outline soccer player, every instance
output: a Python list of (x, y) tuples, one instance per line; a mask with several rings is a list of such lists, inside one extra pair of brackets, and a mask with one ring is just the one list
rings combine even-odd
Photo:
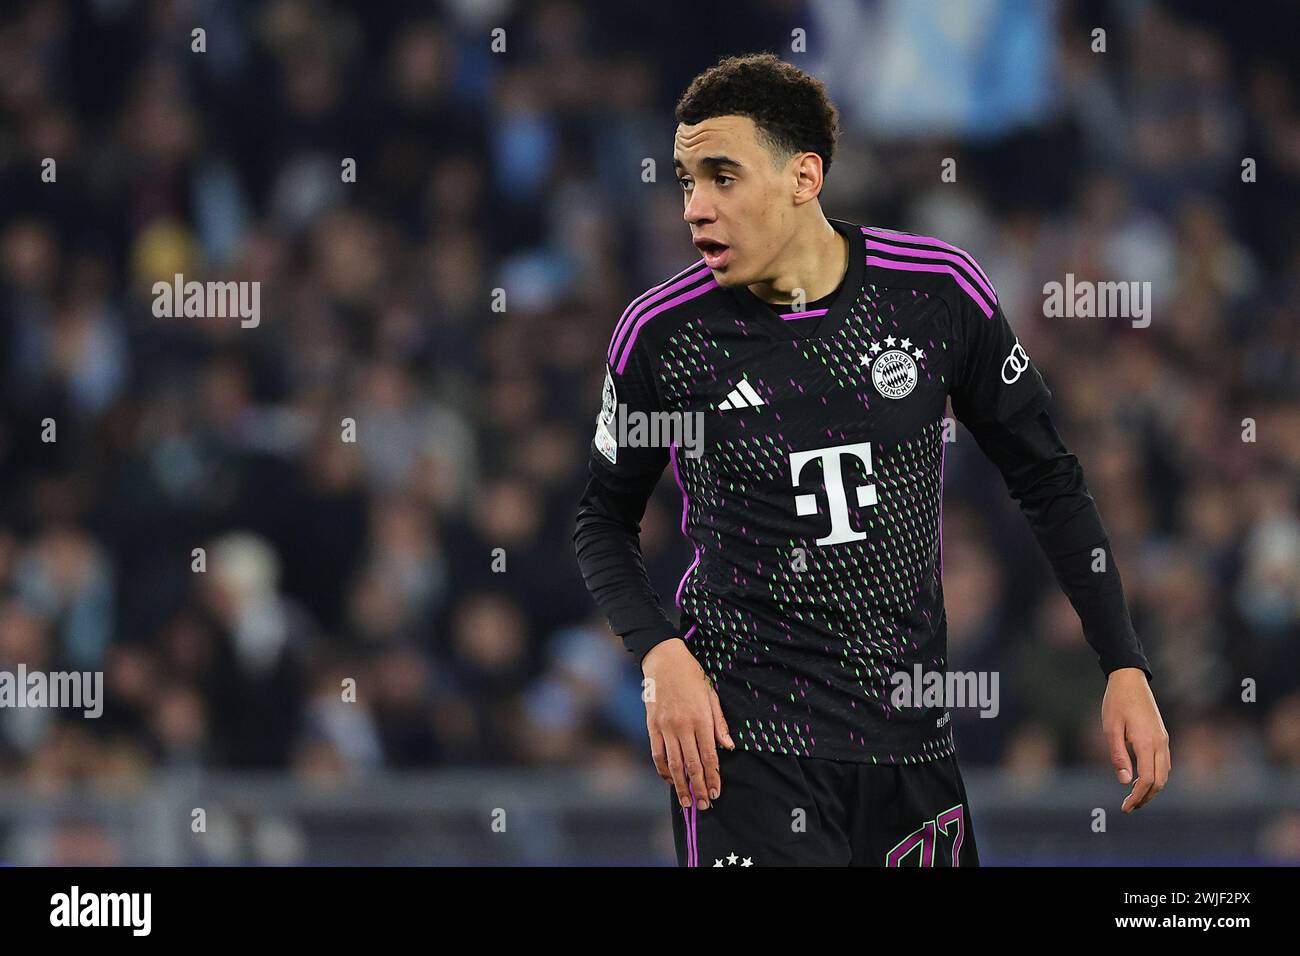
[[(684, 196), (684, 218), (703, 258), (631, 301), (614, 328), (574, 544), (586, 586), (644, 672), (650, 749), (659, 774), (671, 783), (678, 862), (683, 865), (978, 865), (972, 822), (946, 707), (894, 700), (894, 674), (944, 674), (946, 637), (940, 524), (946, 402), (1000, 470), (1079, 617), (1107, 680), (1101, 720), (1118, 780), (1133, 787), (1121, 806), (1126, 813), (1144, 805), (1164, 786), (1171, 768), (1167, 734), (1149, 686), (1150, 669), (1132, 626), (1109, 541), (1076, 459), (1064, 447), (1045, 409), (1051, 394), (1002, 313), (995, 288), (971, 255), (939, 239), (826, 218), (818, 200), (835, 146), (839, 119), (822, 83), (768, 53), (724, 60), (694, 79), (677, 104), (674, 165)], [(681, 624), (670, 622), (646, 574), (637, 538), (647, 499), (668, 466), (682, 492), (682, 525), (695, 551), (675, 595)]]

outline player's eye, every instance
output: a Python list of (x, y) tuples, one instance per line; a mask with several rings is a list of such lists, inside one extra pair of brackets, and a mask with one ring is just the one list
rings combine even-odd
[(736, 181), (734, 177), (723, 175), (719, 175), (716, 180), (721, 187)]

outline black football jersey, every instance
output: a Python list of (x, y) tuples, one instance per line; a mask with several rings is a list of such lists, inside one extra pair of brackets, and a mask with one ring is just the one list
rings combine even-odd
[(680, 615), (677, 631), (714, 682), (734, 740), (746, 749), (855, 761), (908, 764), (953, 753), (952, 728), (943, 707), (892, 706), (893, 674), (945, 670), (941, 516), (946, 402), (963, 422), (1010, 422), (1043, 407), (1050, 394), (1002, 313), (993, 286), (971, 255), (938, 239), (831, 219), (832, 226), (849, 240), (849, 266), (841, 287), (823, 311), (780, 313), (743, 287), (720, 287), (702, 260), (636, 298), (622, 314), (610, 340), (604, 390), (591, 450), (591, 467), (614, 487), (649, 489), (666, 468), (682, 493), (681, 529), (695, 549), (673, 598)]

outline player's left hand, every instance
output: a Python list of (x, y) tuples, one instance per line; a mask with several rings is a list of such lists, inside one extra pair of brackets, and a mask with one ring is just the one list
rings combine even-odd
[[(1164, 788), (1172, 768), (1168, 735), (1144, 672), (1138, 668), (1120, 668), (1110, 673), (1102, 705), (1102, 729), (1108, 743), (1112, 763), (1121, 784), (1133, 783), (1133, 787), (1121, 806), (1122, 812), (1129, 813), (1145, 805)], [(1129, 752), (1130, 744), (1137, 763), (1138, 777), (1133, 780), (1133, 765)]]

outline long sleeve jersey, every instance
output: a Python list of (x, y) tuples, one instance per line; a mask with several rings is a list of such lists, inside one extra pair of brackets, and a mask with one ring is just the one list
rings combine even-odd
[[(944, 419), (947, 402), (1001, 472), (1077, 613), (1104, 674), (1125, 666), (1151, 672), (1132, 625), (1108, 538), (1076, 457), (1067, 452), (1045, 409), (1051, 394), (1003, 315), (992, 286), (974, 258), (941, 240), (832, 220), (851, 248), (845, 280), (820, 309), (781, 314), (744, 287), (721, 286), (700, 262), (633, 299), (614, 329), (590, 454), (590, 477), (578, 510), (574, 542), (586, 587), (637, 661), (663, 640), (681, 636), (714, 682), (734, 739), (741, 748), (854, 761), (909, 764), (952, 753), (951, 724), (944, 706), (894, 706), (893, 675), (946, 669), (946, 615), (943, 604), (941, 527)], [(675, 625), (648, 579), (639, 544), (639, 528), (649, 497), (669, 467), (682, 495), (681, 529), (695, 550), (673, 598), (680, 620)]]

